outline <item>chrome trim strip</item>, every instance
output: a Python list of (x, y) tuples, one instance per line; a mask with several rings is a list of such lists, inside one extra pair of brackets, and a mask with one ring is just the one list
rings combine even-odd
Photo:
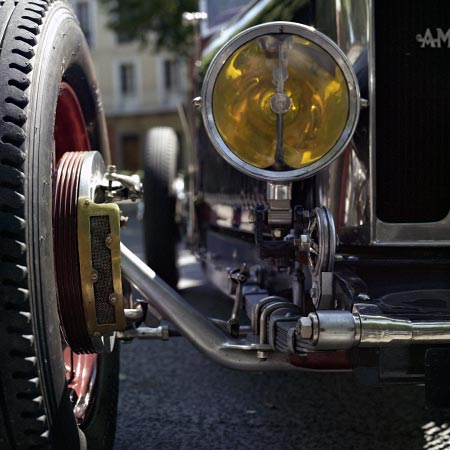
[(221, 30), (219, 34), (211, 40), (202, 52), (206, 57), (210, 54), (214, 53), (229, 41), (232, 37), (246, 28), (247, 28), (249, 23), (258, 21), (260, 15), (268, 8), (272, 7), (277, 2), (273, 0), (263, 0), (261, 1), (253, 1), (254, 5), (250, 6), (248, 10), (234, 23), (222, 30)]
[(369, 37), (368, 57), (369, 89), (369, 172), (370, 182), (369, 186), (370, 210), (370, 240), (372, 244), (375, 240), (376, 233), (375, 230), (376, 215), (375, 210), (375, 195), (376, 189), (375, 185), (376, 175), (375, 159), (376, 129), (376, 103), (375, 66), (375, 38), (374, 7), (374, 0), (369, 0), (369, 13), (368, 17)]
[(377, 219), (375, 225), (375, 239), (373, 243), (379, 246), (428, 246), (437, 247), (450, 246), (450, 212), (443, 221), (428, 223), (402, 223), (396, 224), (383, 222)]

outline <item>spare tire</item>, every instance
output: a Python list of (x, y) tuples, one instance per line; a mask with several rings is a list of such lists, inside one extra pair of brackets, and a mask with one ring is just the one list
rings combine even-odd
[(169, 127), (157, 127), (149, 130), (146, 137), (146, 143), (144, 157), (144, 227), (146, 259), (149, 266), (172, 287), (176, 288), (179, 276), (177, 266), (177, 244), (179, 240), (179, 230), (176, 221), (176, 205), (177, 199), (173, 186), (177, 173), (177, 165), (179, 149), (179, 143), (175, 130)]

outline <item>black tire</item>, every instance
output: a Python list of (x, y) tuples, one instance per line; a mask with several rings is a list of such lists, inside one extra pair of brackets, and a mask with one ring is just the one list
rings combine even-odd
[(157, 127), (149, 130), (146, 137), (146, 143), (144, 157), (144, 227), (146, 258), (148, 265), (171, 286), (176, 288), (179, 276), (176, 262), (177, 254), (176, 250), (179, 237), (179, 231), (175, 220), (176, 204), (176, 196), (172, 188), (177, 172), (177, 163), (179, 148), (178, 139), (175, 131), (168, 127)]
[(96, 82), (88, 48), (77, 21), (65, 2), (57, 0), (5, 0), (0, 8), (0, 311), (0, 449), (6, 450), (52, 448), (57, 450), (110, 449), (113, 445), (116, 414), (118, 379), (118, 347), (113, 353), (98, 358), (95, 397), (85, 421), (79, 427), (75, 420), (67, 386), (62, 350), (56, 291), (55, 268), (53, 251), (52, 208), (54, 122), (60, 83), (66, 81), (77, 95), (85, 121), (89, 126), (89, 138), (93, 149), (101, 149), (108, 162), (108, 149), (103, 112), (97, 95)]

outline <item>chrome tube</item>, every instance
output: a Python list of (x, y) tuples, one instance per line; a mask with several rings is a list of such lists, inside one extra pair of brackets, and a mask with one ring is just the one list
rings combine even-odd
[[(320, 310), (310, 313), (306, 321), (313, 328), (304, 332), (309, 336), (302, 339), (309, 349), (324, 350), (350, 349), (355, 346), (366, 347), (378, 347), (417, 344), (438, 344), (450, 343), (450, 321), (414, 322), (410, 320), (391, 317), (382, 314), (376, 305), (368, 304), (355, 304), (353, 312), (345, 311), (332, 311)], [(304, 325), (303, 321), (300, 325), (300, 331)]]
[[(312, 319), (313, 329), (316, 328), (317, 330), (315, 347), (319, 350), (327, 349), (331, 348), (335, 350), (340, 349), (349, 349), (357, 342), (359, 335), (359, 330), (357, 322), (352, 314), (346, 311), (332, 311), (322, 310), (315, 313), (310, 313), (309, 317)], [(317, 318), (317, 321), (313, 319)]]
[(412, 335), (412, 339), (414, 342), (431, 343), (437, 343), (450, 342), (450, 322), (417, 322), (413, 324)]
[(368, 316), (361, 316), (361, 335), (360, 346), (378, 346), (410, 344), (416, 343), (419, 344), (433, 343), (437, 344), (450, 342), (450, 322), (439, 321), (435, 322), (413, 322), (409, 320), (395, 319), (387, 317), (377, 316), (372, 317)]
[[(173, 289), (169, 286), (149, 267), (128, 249), (125, 245), (121, 244), (122, 271), (125, 277), (145, 298), (144, 300), (160, 312), (163, 317), (171, 321), (178, 330), (196, 347), (206, 355), (218, 363), (230, 368), (248, 370), (289, 370), (298, 369), (289, 363), (287, 354), (272, 353), (268, 345), (263, 347), (255, 341), (231, 338), (194, 308)], [(269, 350), (267, 360), (259, 361), (255, 353), (259, 350)]]

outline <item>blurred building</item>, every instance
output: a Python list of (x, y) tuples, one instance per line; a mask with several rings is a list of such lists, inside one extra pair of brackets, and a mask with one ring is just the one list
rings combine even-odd
[(155, 53), (149, 48), (144, 48), (138, 43), (129, 41), (126, 36), (117, 35), (107, 27), (108, 16), (103, 6), (96, 0), (70, 0), (84, 31), (92, 53), (107, 119), (113, 161), (122, 169), (135, 170), (141, 167), (146, 132), (150, 127), (163, 125), (172, 126), (181, 134), (181, 127), (177, 110), (178, 105), (186, 100), (188, 85), (187, 69), (184, 63), (177, 57), (168, 53)]

